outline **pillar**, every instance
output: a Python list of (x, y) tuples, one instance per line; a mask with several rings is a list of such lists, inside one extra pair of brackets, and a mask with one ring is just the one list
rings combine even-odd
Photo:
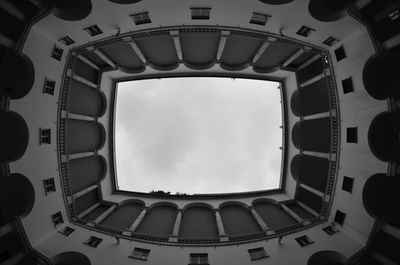
[(222, 219), (220, 214), (220, 210), (218, 209), (216, 209), (214, 213), (215, 213), (215, 215), (218, 231), (221, 243), (229, 240), (228, 236), (226, 235), (225, 230), (224, 228)]
[(175, 221), (172, 234), (169, 238), (169, 241), (172, 242), (178, 242), (178, 238), (181, 224), (182, 218), (182, 209), (178, 209), (178, 210)]
[(270, 235), (275, 233), (275, 232), (270, 230), (270, 229), (261, 217), (254, 208), (255, 207), (249, 207), (250, 210), (253, 216), (258, 224), (265, 233), (266, 235)]

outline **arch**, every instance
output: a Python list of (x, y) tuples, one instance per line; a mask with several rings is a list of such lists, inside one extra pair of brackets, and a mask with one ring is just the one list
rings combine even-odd
[(231, 71), (237, 71), (242, 70), (248, 67), (251, 61), (254, 56), (258, 51), (262, 45), (263, 45), (264, 41), (260, 39), (254, 39), (241, 36), (230, 36), (226, 41), (225, 47), (221, 57), (221, 68)]
[(119, 203), (119, 206), (122, 206), (128, 204), (139, 204), (143, 206), (141, 207), (145, 207), (145, 202), (141, 200), (137, 199), (126, 199), (128, 200), (124, 200)]
[(242, 204), (236, 203), (235, 204), (231, 203), (224, 206), (220, 208), (220, 212), (222, 220), (224, 225), (225, 231), (229, 236), (241, 235), (258, 233), (262, 231), (260, 227), (249, 209), (250, 208), (244, 208)]
[(92, 9), (92, 5), (91, 0), (56, 0), (55, 2), (55, 6), (53, 10), (53, 14), (57, 17), (63, 20), (72, 21), (82, 20), (83, 19), (90, 15)]
[(301, 149), (301, 148), (302, 130), (300, 121), (299, 121), (293, 126), (292, 133), (292, 141), (294, 145), (297, 149)]
[(113, 229), (122, 230), (129, 228), (134, 222), (138, 216), (144, 208), (144, 203), (140, 201), (127, 200), (131, 202), (123, 203), (117, 208), (106, 218), (100, 223), (100, 225), (113, 228)]
[(216, 33), (183, 33), (178, 36), (180, 40), (182, 49), (183, 60), (186, 66), (192, 69), (201, 70), (210, 68), (214, 66), (219, 43), (220, 34)]
[(132, 74), (138, 74), (143, 72), (147, 69), (143, 66), (137, 68), (133, 68), (121, 67), (120, 65), (119, 70), (125, 73)]
[(400, 110), (395, 112), (384, 112), (376, 116), (371, 123), (368, 133), (368, 140), (371, 150), (378, 159), (385, 161), (391, 161), (400, 162), (400, 156), (399, 158), (400, 148)]
[(29, 179), (22, 175), (23, 174), (14, 173), (9, 176), (0, 175), (0, 226), (5, 224), (11, 221), (15, 217), (24, 217), (28, 215), (32, 209), (34, 205), (35, 199), (35, 192), (32, 184)]
[(196, 64), (190, 63), (185, 61), (184, 64), (187, 67), (191, 69), (198, 70), (205, 70), (211, 68), (215, 65), (215, 61), (209, 62), (210, 63), (200, 64)]
[(0, 97), (4, 96), (8, 96), (14, 99), (18, 99), (22, 98), (29, 93), (32, 88), (35, 78), (35, 71), (34, 66), (30, 58), (23, 54), (18, 54), (15, 52), (6, 48), (0, 62)]
[(67, 129), (67, 153), (70, 154), (86, 152), (90, 152), (101, 149), (105, 143), (105, 130), (102, 124), (96, 122), (80, 120), (70, 119), (66, 119)]
[(260, 198), (262, 199), (257, 199), (253, 201), (253, 206), (254, 208), (267, 225), (270, 228), (276, 232), (298, 225), (298, 222), (289, 215), (280, 207), (279, 203), (272, 199)]
[(295, 147), (302, 150), (319, 152), (326, 153), (330, 153), (331, 133), (330, 117), (322, 118), (308, 120), (304, 120), (295, 124), (292, 130), (292, 140)]
[(24, 119), (18, 113), (14, 112), (8, 112), (0, 111), (0, 124), (3, 124), (0, 127), (0, 161), (6, 161), (11, 162), (17, 160), (22, 157), (26, 150), (28, 145), (29, 139), (29, 131), (26, 123)]
[(188, 204), (183, 207), (183, 211), (187, 211), (186, 210), (191, 208), (194, 207), (202, 207), (207, 208), (213, 211), (215, 210), (213, 206), (207, 203), (201, 202), (196, 202)]
[(305, 116), (322, 113), (329, 111), (330, 102), (329, 101), (328, 84), (328, 80), (325, 78), (317, 81), (305, 87), (299, 88), (299, 107), (300, 116)]
[(253, 66), (253, 71), (257, 73), (271, 73), (275, 72), (279, 70), (279, 66), (264, 68), (256, 66)]
[(400, 194), (398, 191), (398, 187), (400, 187), (400, 176), (388, 176), (382, 173), (378, 173), (371, 176), (366, 182), (363, 188), (362, 196), (363, 202), (364, 207), (371, 216), (380, 219), (385, 222), (393, 224), (400, 227), (400, 204), (398, 203), (400, 200)]
[(337, 0), (333, 1), (327, 0), (310, 0), (308, 7), (309, 12), (311, 16), (317, 20), (325, 22), (330, 22), (338, 20), (346, 16), (345, 4), (348, 0)]
[(224, 202), (219, 205), (219, 209), (224, 208), (222, 207), (233, 206), (238, 206), (243, 208), (247, 210), (249, 207), (248, 205), (242, 202), (238, 201), (228, 201)]
[(380, 55), (375, 55), (371, 56), (365, 64), (363, 70), (362, 76), (364, 85), (368, 93), (375, 99), (382, 100), (389, 97), (400, 98), (400, 90), (398, 89), (398, 85), (400, 82), (400, 75), (398, 74), (400, 70), (400, 62), (397, 58), (399, 57), (399, 51), (387, 51)]
[(294, 0), (258, 0), (260, 1), (267, 4), (274, 5), (280, 5), (289, 3), (293, 1)]
[(104, 157), (100, 155), (101, 156), (93, 156), (70, 160), (68, 164), (68, 175), (70, 182), (70, 188), (72, 193), (75, 193), (99, 182), (104, 179), (107, 172), (107, 163)]
[(121, 4), (128, 4), (137, 3), (143, 0), (108, 0), (114, 3)]
[(323, 250), (317, 252), (309, 257), (307, 265), (344, 265), (346, 262), (346, 257), (342, 254), (338, 252), (330, 250)]
[(174, 208), (177, 210), (179, 209), (178, 205), (172, 202), (166, 201), (159, 201), (161, 202), (156, 202), (152, 204), (149, 206), (149, 210), (150, 210), (156, 207), (162, 206), (166, 206)]
[(211, 237), (214, 238), (219, 236), (214, 212), (211, 206), (207, 204), (203, 203), (194, 203), (189, 206), (190, 207), (186, 207), (182, 214), (182, 218), (179, 235), (181, 237), (209, 238)]
[(301, 114), (301, 105), (300, 96), (300, 92), (299, 90), (295, 90), (292, 95), (291, 97), (291, 101), (290, 103), (292, 112), (295, 116), (299, 117)]
[(252, 201), (252, 206), (256, 205), (254, 204), (262, 203), (266, 203), (270, 204), (277, 205), (279, 206), (279, 202), (276, 201), (276, 200), (269, 198), (258, 198)]
[(91, 265), (89, 258), (85, 255), (79, 252), (71, 251), (67, 251), (69, 252), (63, 252), (58, 254), (54, 256), (51, 260), (54, 265)]
[(164, 202), (166, 203), (161, 203), (156, 205), (152, 205), (152, 206), (147, 213), (142, 221), (137, 228), (136, 232), (140, 234), (160, 236), (167, 236), (171, 235), (173, 230), (177, 213), (177, 207), (174, 207), (172, 203)]

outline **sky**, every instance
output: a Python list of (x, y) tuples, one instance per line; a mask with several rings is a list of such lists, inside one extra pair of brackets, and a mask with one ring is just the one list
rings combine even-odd
[(167, 78), (122, 82), (118, 84), (116, 104), (115, 146), (118, 189), (123, 190), (145, 192), (156, 190), (170, 191), (173, 195), (177, 192), (190, 194), (242, 192), (278, 188), (280, 182), (282, 134), (282, 122), (279, 83), (248, 79), (189, 77), (187, 78)]

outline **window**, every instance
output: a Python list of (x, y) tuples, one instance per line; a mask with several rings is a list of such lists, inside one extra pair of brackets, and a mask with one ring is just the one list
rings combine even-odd
[(357, 143), (357, 127), (351, 127), (347, 128), (347, 142), (350, 143)]
[(206, 253), (191, 253), (190, 256), (190, 261), (189, 265), (196, 264), (204, 265), (208, 265), (208, 254)]
[(249, 248), (248, 252), (250, 256), (251, 260), (257, 260), (267, 258), (269, 257), (266, 252), (264, 248), (262, 247), (258, 247), (260, 248), (250, 249)]
[(68, 36), (66, 36), (64, 37), (60, 39), (59, 38), (59, 42), (60, 42), (65, 45), (68, 46), (76, 42), (71, 38)]
[(191, 18), (194, 20), (208, 20), (210, 18), (210, 14), (211, 8), (191, 8)]
[(50, 144), (51, 142), (51, 130), (49, 129), (44, 129), (40, 128), (40, 144)]
[(63, 49), (60, 48), (55, 45), (54, 45), (51, 55), (51, 57), (59, 61), (61, 61), (62, 56), (63, 52)]
[(329, 235), (332, 235), (338, 232), (338, 230), (333, 226), (332, 225), (322, 228), (323, 231)]
[(330, 46), (332, 46), (335, 42), (339, 41), (338, 40), (332, 37), (328, 37), (324, 42), (323, 40), (323, 44)]
[(85, 31), (89, 34), (91, 35), (89, 36), (95, 36), (103, 33), (101, 29), (96, 25), (94, 25), (84, 28)]
[(58, 232), (60, 233), (64, 235), (64, 236), (68, 236), (76, 230), (70, 227), (67, 226), (65, 227), (60, 231)]
[(252, 17), (249, 23), (254, 24), (265, 26), (270, 16), (268, 15), (263, 14), (259, 13), (253, 13)]
[(141, 12), (143, 13), (139, 13), (130, 15), (130, 16), (133, 20), (136, 26), (137, 25), (146, 24), (151, 23), (151, 20), (148, 14), (148, 12)]
[(347, 78), (343, 80), (342, 81), (343, 93), (346, 94), (352, 92), (354, 92), (353, 84), (352, 79), (350, 76), (349, 78)]
[(55, 81), (51, 80), (47, 78), (46, 77), (43, 88), (43, 93), (51, 95), (54, 95), (55, 83)]
[(96, 247), (101, 243), (102, 239), (100, 238), (96, 238), (98, 237), (91, 236), (86, 242), (82, 242), (85, 244), (94, 248), (98, 248)]
[(337, 210), (335, 215), (334, 222), (335, 222), (340, 225), (342, 226), (344, 222), (346, 215), (346, 214), (338, 210)]
[(63, 218), (61, 212), (61, 211), (58, 212), (52, 215), (52, 220), (55, 227), (56, 227), (60, 224), (64, 223)]
[(135, 247), (132, 253), (129, 257), (142, 260), (147, 260), (150, 252), (150, 250), (148, 249), (137, 248)]
[(300, 246), (303, 247), (311, 244), (315, 242), (311, 240), (308, 236), (305, 235), (297, 238), (295, 238), (295, 239)]
[(46, 196), (49, 193), (57, 191), (56, 190), (54, 180), (54, 178), (51, 178), (47, 179), (43, 180), (43, 182)]
[(340, 46), (340, 47), (334, 50), (334, 51), (336, 58), (337, 62), (341, 61), (342, 59), (346, 58), (345, 50), (344, 50), (343, 46)]
[(307, 37), (311, 34), (312, 31), (316, 31), (315, 30), (306, 26), (303, 26), (295, 33), (302, 36)]
[(354, 180), (353, 178), (348, 177), (344, 176), (342, 186), (342, 190), (347, 191), (351, 193), (352, 191)]

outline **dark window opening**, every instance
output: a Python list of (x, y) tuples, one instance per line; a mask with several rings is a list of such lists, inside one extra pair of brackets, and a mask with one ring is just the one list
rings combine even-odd
[(65, 227), (61, 230), (58, 232), (60, 233), (64, 235), (64, 236), (68, 236), (76, 230), (70, 227), (67, 226)]
[(61, 60), (63, 53), (63, 49), (60, 48), (55, 45), (53, 48), (51, 55), (51, 57), (59, 61), (61, 61)]
[(56, 227), (60, 224), (64, 223), (63, 218), (61, 212), (61, 211), (58, 212), (52, 215), (52, 220), (55, 227)]
[(340, 46), (340, 47), (334, 50), (334, 51), (336, 58), (337, 62), (341, 61), (342, 59), (346, 58), (345, 50), (344, 50), (343, 46)]
[(191, 253), (190, 256), (190, 261), (189, 265), (195, 264), (204, 265), (208, 265), (208, 254), (206, 253)]
[(139, 13), (130, 15), (135, 24), (135, 25), (139, 25), (151, 23), (151, 20), (148, 14), (148, 12), (141, 12), (143, 13)]
[(55, 83), (55, 81), (51, 80), (47, 78), (46, 77), (43, 88), (43, 93), (51, 95), (54, 95)]
[(55, 185), (54, 178), (51, 178), (47, 179), (43, 180), (43, 182), (46, 196), (49, 193), (57, 191), (56, 190)]
[(68, 46), (76, 42), (71, 38), (68, 36), (66, 36), (64, 37), (60, 39), (59, 38), (59, 42), (60, 42), (65, 45)]
[(295, 238), (295, 239), (298, 244), (302, 247), (304, 247), (313, 243), (315, 242), (311, 240), (308, 236), (305, 235), (297, 238)]
[(91, 236), (86, 242), (82, 242), (85, 244), (94, 248), (98, 248), (97, 247), (102, 241), (102, 239), (100, 238), (96, 238), (98, 237)]
[(51, 130), (49, 129), (44, 129), (40, 128), (40, 144), (50, 144), (51, 142)]
[(262, 247), (258, 247), (260, 248), (250, 249), (249, 248), (248, 252), (250, 256), (251, 260), (257, 260), (267, 258), (269, 257), (266, 252), (264, 248)]
[(338, 210), (337, 210), (335, 215), (334, 222), (335, 222), (340, 225), (342, 226), (344, 222), (346, 215), (346, 214)]
[(269, 15), (258, 13), (253, 13), (252, 17), (249, 23), (253, 24), (262, 25), (260, 26), (265, 26), (267, 22), (270, 17)]
[(338, 40), (332, 37), (328, 37), (324, 42), (323, 40), (323, 44), (330, 46), (331, 46), (338, 41)]
[(347, 191), (351, 193), (352, 191), (354, 180), (353, 178), (347, 177), (345, 175), (343, 181), (342, 186), (342, 190)]
[(331, 226), (328, 226), (321, 229), (326, 233), (331, 236), (332, 235), (338, 232), (338, 228), (337, 230), (334, 226), (330, 225)]
[(347, 78), (343, 80), (342, 79), (343, 93), (346, 94), (352, 92), (354, 92), (354, 89), (352, 79), (350, 76), (349, 78)]
[(135, 247), (132, 253), (129, 257), (142, 260), (147, 260), (149, 255), (150, 251), (149, 249), (144, 249)]
[(349, 127), (351, 128), (347, 128), (347, 142), (350, 143), (357, 143), (357, 127)]
[(103, 32), (97, 25), (93, 25), (85, 28), (83, 29), (91, 36), (95, 36), (103, 33)]
[(194, 20), (208, 20), (210, 18), (210, 14), (211, 8), (191, 8), (191, 18)]
[(307, 37), (313, 32), (311, 31), (315, 31), (315, 30), (311, 28), (306, 26), (302, 26), (296, 33), (298, 35), (305, 36), (303, 37)]

